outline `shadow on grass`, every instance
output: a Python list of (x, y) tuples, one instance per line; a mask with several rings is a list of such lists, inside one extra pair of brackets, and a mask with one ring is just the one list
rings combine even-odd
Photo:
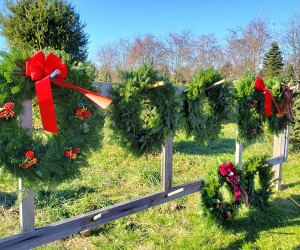
[(35, 198), (35, 206), (38, 208), (42, 208), (47, 206), (51, 207), (52, 206), (56, 206), (60, 203), (65, 203), (68, 201), (70, 201), (78, 199), (86, 195), (86, 194), (96, 192), (96, 190), (90, 187), (82, 186), (80, 186), (73, 189), (61, 190), (55, 191), (51, 191), (41, 190), (36, 193)]
[(0, 206), (2, 206), (6, 209), (8, 209), (13, 206), (14, 206), (17, 200), (17, 196), (16, 193), (10, 192), (9, 193), (5, 192), (0, 192)]
[[(250, 244), (254, 243), (259, 239), (261, 231), (265, 233), (270, 234), (270, 240), (273, 234), (279, 234), (283, 236), (288, 237), (288, 235), (298, 235), (300, 231), (294, 232), (277, 232), (276, 230), (282, 227), (286, 227), (291, 226), (300, 225), (300, 211), (299, 207), (291, 205), (291, 201), (288, 199), (277, 199), (267, 207), (263, 209), (251, 209), (247, 217), (241, 219), (237, 221), (230, 227), (234, 234), (241, 233), (245, 233), (245, 237), (233, 242), (225, 248), (220, 249), (241, 249), (246, 243)], [(292, 197), (299, 201), (300, 197), (296, 195)], [(295, 249), (297, 249), (297, 245)]]
[(196, 141), (185, 141), (175, 142), (174, 145), (174, 152), (177, 152), (192, 155), (212, 155), (225, 153), (226, 154), (233, 154), (235, 151), (235, 139), (224, 138), (214, 141), (208, 142), (207, 146)]
[(298, 186), (300, 186), (300, 181), (296, 182), (287, 184), (283, 184), (281, 188), (283, 190), (284, 190)]

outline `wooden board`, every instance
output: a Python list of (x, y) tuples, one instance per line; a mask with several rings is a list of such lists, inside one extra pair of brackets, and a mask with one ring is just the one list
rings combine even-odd
[(196, 181), (172, 188), (173, 189), (168, 192), (163, 191), (151, 194), (132, 200), (121, 203), (101, 209), (100, 209), (65, 220), (45, 226), (45, 227), (38, 228), (33, 232), (25, 234), (20, 234), (8, 237), (0, 240), (0, 249), (3, 250), (14, 249), (23, 250), (33, 248), (59, 239), (67, 237), (71, 235), (109, 222), (126, 216), (164, 203), (199, 191), (200, 191), (204, 179), (201, 179)]

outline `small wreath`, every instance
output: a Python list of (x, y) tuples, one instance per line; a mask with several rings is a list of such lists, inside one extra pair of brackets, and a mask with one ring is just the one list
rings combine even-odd
[[(232, 186), (220, 175), (218, 171), (214, 171), (209, 173), (204, 182), (202, 186), (201, 194), (201, 198), (200, 205), (202, 214), (207, 218), (212, 219), (214, 222), (225, 225), (230, 223), (233, 219), (235, 215), (239, 205), (238, 203), (233, 203), (225, 200), (221, 191), (221, 189), (224, 185), (231, 195), (233, 191)], [(229, 198), (233, 199), (233, 195)]]
[[(54, 98), (59, 131), (58, 135), (43, 131), (37, 109), (37, 102), (34, 98), (35, 94), (34, 82), (30, 78), (25, 76), (25, 62), (29, 57), (24, 53), (13, 51), (1, 54), (0, 69), (0, 104), (2, 104), (0, 111), (0, 159), (1, 167), (17, 177), (21, 177), (26, 181), (32, 185), (37, 185), (42, 182), (45, 185), (58, 183), (67, 179), (74, 178), (80, 174), (79, 168), (87, 165), (87, 157), (89, 152), (98, 148), (101, 144), (101, 129), (103, 125), (104, 118), (101, 110), (90, 103), (82, 100), (82, 95), (75, 91), (69, 89), (53, 86), (52, 90)], [(70, 63), (69, 56), (63, 52), (55, 51), (68, 65), (69, 81), (76, 85), (88, 89), (92, 89), (92, 82), (94, 75), (94, 69), (89, 63)], [(32, 135), (29, 135), (27, 130), (21, 127), (19, 118), (23, 111), (22, 103), (26, 99), (32, 99), (34, 111), (33, 112), (33, 130)]]
[[(236, 170), (232, 163), (223, 163), (220, 167), (218, 171), (210, 172), (204, 181), (201, 192), (201, 198), (200, 205), (202, 213), (205, 217), (212, 219), (215, 222), (224, 225), (229, 225), (240, 207), (242, 194), (243, 193), (245, 197), (245, 203), (250, 206), (262, 208), (266, 206), (272, 193), (271, 186), (271, 180), (273, 175), (271, 166), (266, 161), (266, 156), (254, 156), (250, 158), (243, 164), (241, 169)], [(234, 202), (226, 202), (220, 190), (225, 185), (229, 192), (233, 201)], [(255, 184), (255, 177), (259, 176), (259, 185)], [(234, 199), (232, 198), (234, 193)]]
[(230, 107), (230, 94), (228, 86), (224, 84), (213, 87), (211, 86), (222, 79), (221, 75), (218, 71), (211, 69), (207, 70), (201, 70), (196, 74), (194, 75), (193, 82), (189, 83), (184, 95), (184, 99), (183, 114), (185, 118), (185, 128), (188, 135), (194, 135), (195, 139), (201, 142), (205, 142), (210, 139), (216, 139), (220, 133), (223, 120), (227, 118), (229, 112), (228, 111)]
[[(122, 72), (121, 74), (122, 84), (113, 84), (113, 90), (111, 96), (114, 103), (109, 110), (108, 114), (110, 127), (113, 131), (112, 135), (113, 141), (126, 149), (135, 155), (145, 154), (160, 151), (162, 146), (168, 137), (173, 135), (177, 127), (178, 121), (179, 102), (175, 95), (175, 89), (172, 84), (159, 75), (153, 68), (152, 64), (148, 65), (144, 65), (138, 69)], [(154, 84), (159, 81), (163, 81), (163, 85), (156, 87)]]

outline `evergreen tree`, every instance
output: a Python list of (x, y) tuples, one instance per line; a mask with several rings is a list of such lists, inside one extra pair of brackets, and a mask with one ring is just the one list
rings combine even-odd
[(283, 60), (282, 53), (279, 48), (277, 43), (275, 42), (273, 42), (271, 46), (271, 49), (265, 55), (263, 64), (264, 66), (263, 68), (265, 77), (270, 78), (274, 77), (275, 76), (280, 76), (282, 73), (283, 67), (284, 65)]
[(300, 94), (299, 94), (293, 98), (293, 119), (290, 136), (290, 141), (291, 147), (293, 151), (300, 151)]
[(63, 50), (71, 55), (71, 59), (83, 61), (87, 59), (87, 49), (88, 37), (84, 32), (85, 24), (81, 22), (80, 17), (73, 6), (65, 0), (19, 0), (15, 1), (11, 0), (6, 0), (4, 12), (0, 14), (0, 30), (3, 36), (5, 36), (9, 47), (13, 47), (22, 50), (39, 50), (49, 47), (58, 50)]
[(290, 81), (294, 81), (295, 79), (295, 73), (293, 64), (288, 64), (288, 65), (285, 70), (285, 76), (286, 80), (290, 82)]

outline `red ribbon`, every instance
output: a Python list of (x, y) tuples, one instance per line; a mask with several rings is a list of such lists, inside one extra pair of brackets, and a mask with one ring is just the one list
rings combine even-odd
[[(53, 53), (51, 53), (46, 57), (42, 51), (37, 52), (37, 53), (30, 57), (29, 61), (26, 62), (26, 76), (30, 76), (32, 80), (36, 80), (35, 86), (41, 117), (42, 122), (44, 130), (54, 133), (58, 133), (58, 129), (56, 119), (55, 111), (54, 102), (52, 94), (51, 82), (61, 87), (74, 89), (80, 92), (99, 106), (105, 109), (112, 101), (108, 98), (99, 94), (90, 91), (71, 84), (63, 80), (63, 79), (68, 77), (66, 64), (62, 62), (60, 58)], [(50, 76), (55, 70), (59, 70), (59, 74), (55, 78), (51, 79)]]
[(259, 91), (260, 92), (264, 92), (265, 94), (264, 111), (266, 116), (271, 116), (272, 114), (272, 100), (276, 106), (277, 112), (280, 116), (283, 116), (283, 114), (280, 109), (273, 97), (269, 89), (265, 87), (263, 80), (259, 77), (257, 77), (255, 83), (255, 87), (254, 85), (255, 90)]
[(242, 191), (245, 195), (245, 201), (247, 206), (248, 204), (248, 195), (245, 190), (240, 185), (238, 174), (236, 169), (232, 163), (230, 162), (228, 163), (224, 162), (219, 168), (219, 172), (222, 176), (226, 177), (226, 180), (231, 183), (234, 188), (234, 201), (231, 203), (234, 203), (240, 200)]

